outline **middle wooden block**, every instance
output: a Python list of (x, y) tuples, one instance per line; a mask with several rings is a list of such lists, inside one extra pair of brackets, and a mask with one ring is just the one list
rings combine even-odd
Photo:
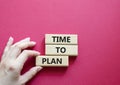
[(60, 55), (63, 56), (61, 55), (73, 56), (77, 56), (78, 54), (78, 45), (46, 45), (45, 48), (45, 54), (48, 55)]

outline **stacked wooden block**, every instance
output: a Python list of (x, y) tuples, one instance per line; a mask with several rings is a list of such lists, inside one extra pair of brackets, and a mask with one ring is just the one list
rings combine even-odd
[(46, 67), (51, 66), (51, 67), (53, 66), (57, 67), (62, 66), (69, 66), (69, 56), (77, 56), (78, 54), (78, 43), (77, 39), (78, 41), (77, 37), (78, 39), (77, 35), (73, 34), (75, 35), (69, 34), (46, 34), (45, 37), (45, 56), (37, 56), (36, 59), (36, 65), (44, 66), (48, 66)]

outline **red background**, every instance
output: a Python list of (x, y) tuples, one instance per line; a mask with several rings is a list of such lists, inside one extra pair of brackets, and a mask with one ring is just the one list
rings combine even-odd
[[(120, 0), (0, 0), (0, 55), (2, 55), (2, 52), (7, 41), (9, 37), (10, 36), (14, 36), (15, 40), (16, 41), (20, 40), (26, 37), (31, 37), (31, 39), (37, 42), (37, 44), (34, 49), (40, 51), (42, 55), (43, 53), (44, 55), (44, 40), (45, 34), (49, 33), (53, 33), (58, 34), (56, 33), (78, 34), (79, 36), (79, 54), (77, 58), (70, 58), (70, 66), (67, 68), (45, 68), (34, 77), (27, 85), (120, 85)], [(27, 71), (27, 70), (33, 66), (35, 62), (34, 58), (30, 58), (26, 63), (24, 67), (23, 72)]]

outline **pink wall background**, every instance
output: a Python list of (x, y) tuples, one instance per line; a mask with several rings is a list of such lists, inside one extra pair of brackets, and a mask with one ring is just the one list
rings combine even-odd
[[(9, 37), (9, 36), (13, 36), (15, 39), (15, 41), (17, 41), (24, 38), (29, 36), (33, 40), (37, 42), (37, 46), (33, 49), (40, 51), (42, 55), (43, 53), (44, 55), (44, 40), (45, 34), (49, 33), (53, 33), (58, 34), (56, 33), (78, 34), (79, 36), (79, 54), (77, 58), (70, 58), (70, 66), (67, 68), (45, 68), (40, 72), (39, 72), (37, 76), (30, 81), (27, 85), (120, 85), (120, 0), (0, 0), (0, 57), (2, 54), (2, 52), (7, 41)], [(34, 67), (35, 60), (34, 58), (30, 58), (26, 63), (23, 70), (23, 73), (30, 69), (33, 65)]]

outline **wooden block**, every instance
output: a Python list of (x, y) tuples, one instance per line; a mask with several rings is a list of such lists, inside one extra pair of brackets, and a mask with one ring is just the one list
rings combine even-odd
[(43, 66), (48, 67), (62, 67), (60, 66), (65, 67), (69, 65), (69, 61), (68, 56), (37, 56), (36, 59), (36, 65), (39, 65), (45, 67)]
[(65, 44), (70, 44), (74, 45), (78, 44), (77, 34), (76, 36), (76, 34), (46, 34), (45, 37), (45, 44), (52, 45), (50, 44), (55, 44), (53, 45), (58, 44), (58, 45)]
[(77, 56), (78, 54), (78, 45), (46, 45), (45, 48), (45, 54), (48, 55), (59, 55), (64, 56), (62, 55), (73, 56)]

